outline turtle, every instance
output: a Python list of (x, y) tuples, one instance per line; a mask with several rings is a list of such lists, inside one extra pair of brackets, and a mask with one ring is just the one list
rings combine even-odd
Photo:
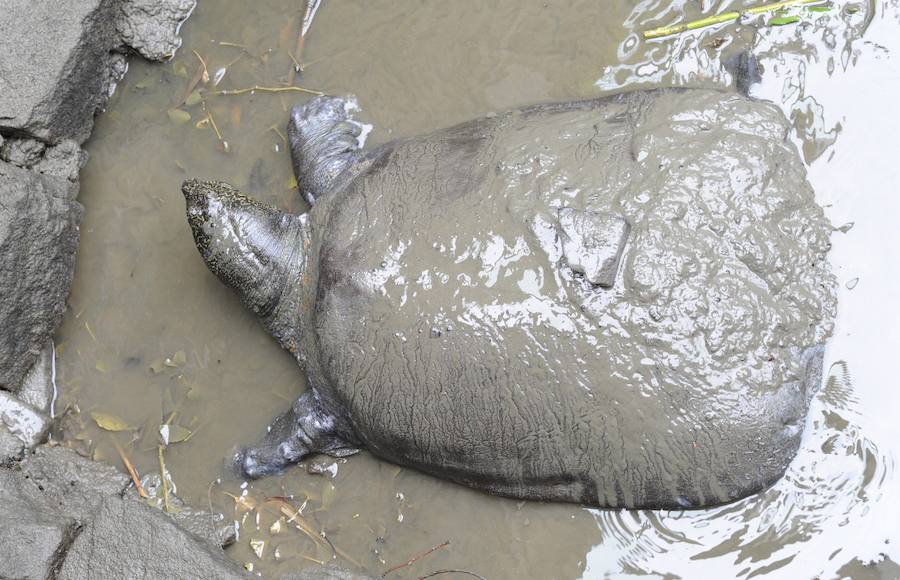
[(309, 387), (284, 414), (274, 419), (260, 443), (236, 453), (236, 465), (250, 478), (277, 473), (313, 453), (347, 456), (363, 449), (384, 460), (497, 495), (528, 500), (574, 502), (597, 507), (687, 509), (728, 503), (765, 489), (780, 478), (798, 450), (811, 398), (821, 382), (823, 346), (833, 330), (836, 281), (827, 260), (832, 228), (816, 200), (797, 149), (789, 139), (789, 122), (775, 105), (731, 91), (668, 88), (630, 91), (588, 100), (532, 105), (366, 148), (347, 98), (322, 95), (292, 108), (288, 127), (293, 170), (310, 210), (297, 214), (255, 201), (224, 182), (188, 179), (182, 187), (194, 240), (208, 268), (230, 287), (307, 374)]

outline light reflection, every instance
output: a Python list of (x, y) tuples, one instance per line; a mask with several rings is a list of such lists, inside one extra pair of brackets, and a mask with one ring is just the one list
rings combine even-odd
[[(898, 7), (893, 3), (855, 5), (858, 11), (836, 2), (835, 15), (800, 26), (760, 30), (754, 49), (765, 71), (762, 84), (753, 87), (753, 96), (777, 102), (793, 122), (792, 136), (810, 165), (809, 179), (834, 224), (855, 224), (835, 232), (829, 257), (840, 280), (838, 319), (827, 353), (825, 383), (812, 402), (801, 449), (785, 476), (768, 491), (731, 505), (704, 511), (631, 513), (592, 510), (605, 539), (588, 554), (584, 578), (595, 578), (610, 574), (697, 577), (749, 577), (765, 573), (765, 578), (836, 577), (855, 558), (863, 561), (900, 560), (896, 523), (900, 518), (900, 486), (894, 470), (900, 430), (892, 415), (900, 400), (892, 384), (895, 375), (891, 362), (900, 348), (900, 309), (895, 298), (900, 290), (900, 264), (886, 248), (897, 248), (900, 238), (895, 223), (900, 207), (893, 185), (900, 182), (898, 165), (900, 124), (892, 105), (900, 94), (900, 37), (897, 33)], [(691, 79), (673, 61), (694, 59), (696, 45), (713, 32), (706, 32), (693, 39), (678, 39), (642, 53), (622, 44), (623, 65), (608, 69), (597, 85), (610, 90), (661, 79), (687, 85)], [(636, 8), (630, 24), (641, 30), (653, 13), (661, 20), (685, 19), (682, 3), (643, 2)]]

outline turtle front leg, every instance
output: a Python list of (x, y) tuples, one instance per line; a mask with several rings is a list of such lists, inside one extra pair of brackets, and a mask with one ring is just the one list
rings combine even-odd
[(361, 155), (358, 139), (363, 127), (352, 119), (347, 101), (341, 97), (319, 96), (301, 105), (293, 107), (287, 129), (294, 171), (300, 191), (311, 205), (320, 197), (332, 190), (337, 179), (346, 169), (358, 161)]
[(247, 448), (237, 453), (235, 458), (238, 466), (248, 478), (256, 478), (277, 473), (310, 454), (321, 453), (342, 457), (358, 452), (357, 445), (354, 441), (349, 429), (344, 428), (343, 421), (323, 409), (311, 388), (296, 400), (290, 411), (276, 418), (270, 426), (266, 435), (258, 446)]

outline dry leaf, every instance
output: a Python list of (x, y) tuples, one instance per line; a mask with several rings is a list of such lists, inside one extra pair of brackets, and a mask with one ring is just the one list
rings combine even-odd
[(91, 412), (90, 414), (92, 418), (99, 427), (105, 430), (113, 432), (119, 432), (134, 429), (120, 418), (110, 414), (95, 412)]
[(180, 109), (168, 109), (168, 115), (171, 121), (177, 125), (180, 125), (190, 121), (191, 117), (189, 113)]

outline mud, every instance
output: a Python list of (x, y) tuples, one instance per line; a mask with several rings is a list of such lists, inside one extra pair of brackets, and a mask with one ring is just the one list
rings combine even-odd
[[(270, 530), (278, 515), (266, 510), (245, 511), (222, 491), (249, 498), (289, 495), (298, 508), (309, 497), (304, 515), (364, 568), (380, 573), (450, 539), (451, 543), (390, 576), (414, 578), (439, 569), (463, 568), (488, 577), (710, 576), (832, 577), (887, 555), (896, 561), (898, 485), (894, 468), (898, 438), (891, 361), (900, 341), (893, 320), (900, 319), (891, 297), (900, 275), (883, 252), (893, 241), (895, 128), (889, 97), (897, 94), (896, 7), (861, 3), (853, 13), (840, 10), (797, 26), (764, 29), (757, 44), (763, 56), (763, 82), (753, 93), (775, 100), (791, 120), (790, 136), (810, 162), (809, 180), (835, 226), (855, 222), (851, 230), (832, 235), (840, 308), (825, 363), (826, 383), (811, 404), (806, 436), (784, 479), (766, 492), (730, 506), (690, 513), (601, 511), (493, 498), (361, 455), (342, 461), (316, 460), (283, 476), (247, 484), (230, 478), (221, 463), (233, 446), (258, 438), (264, 424), (304, 390), (295, 365), (212, 274), (196, 277), (204, 268), (184, 223), (180, 183), (188, 174), (224, 179), (262, 200), (298, 213), (306, 206), (294, 189), (285, 142), (267, 127), (284, 124), (289, 106), (306, 97), (263, 93), (210, 99), (208, 106), (230, 148), (228, 155), (216, 150), (217, 140), (198, 104), (189, 109), (192, 122), (175, 126), (166, 112), (180, 101), (197, 65), (194, 48), (209, 62), (211, 76), (228, 65), (218, 89), (278, 82), (288, 74), (298, 15), (295, 6), (277, 2), (253, 7), (202, 3), (184, 30), (186, 46), (164, 71), (136, 65), (98, 123), (83, 178), (86, 213), (70, 309), (59, 340), (67, 441), (111, 462), (119, 462), (108, 437), (89, 417), (90, 410), (115, 414), (146, 437), (127, 448), (141, 474), (158, 471), (155, 432), (177, 405), (177, 423), (195, 432), (188, 441), (169, 446), (165, 460), (180, 494), (199, 507), (211, 502), (233, 514), (241, 534), (230, 555), (271, 576), (333, 558), (330, 550), (293, 529)], [(491, 11), (447, 3), (408, 8), (388, 3), (326, 3), (317, 14), (307, 42), (301, 84), (335, 94), (355, 93), (364, 109), (360, 119), (375, 126), (370, 146), (534, 102), (592, 98), (602, 92), (663, 82), (713, 85), (728, 82), (712, 57), (747, 40), (749, 25), (645, 44), (636, 41), (635, 31), (697, 15), (696, 6), (664, 2), (546, 5), (500, 2)], [(213, 39), (242, 44), (252, 54), (231, 65), (242, 49), (217, 44)], [(265, 541), (261, 559), (254, 553), (250, 540)], [(111, 434), (127, 444), (135, 432)]]

